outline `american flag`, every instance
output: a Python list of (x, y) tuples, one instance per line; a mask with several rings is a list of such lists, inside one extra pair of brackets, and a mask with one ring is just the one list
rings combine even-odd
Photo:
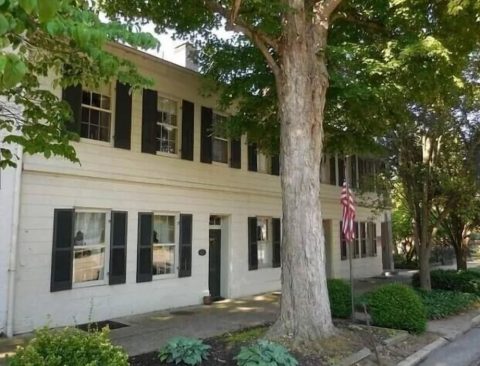
[(349, 242), (355, 238), (354, 226), (355, 214), (355, 209), (354, 198), (352, 193), (346, 182), (344, 182), (343, 187), (341, 193), (341, 204), (343, 208), (342, 221), (342, 230), (346, 241)]

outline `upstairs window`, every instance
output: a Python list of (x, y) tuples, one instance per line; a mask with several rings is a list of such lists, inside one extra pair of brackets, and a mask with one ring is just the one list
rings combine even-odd
[(106, 142), (110, 142), (111, 136), (111, 122), (112, 118), (111, 107), (111, 99), (110, 86), (106, 86), (100, 90), (83, 90), (82, 94), (81, 115), (81, 120), (80, 137)]
[(162, 153), (177, 154), (178, 150), (177, 142), (178, 138), (178, 120), (177, 115), (178, 105), (176, 101), (159, 96), (158, 101), (157, 137), (156, 135), (157, 143), (157, 151)]
[(271, 172), (271, 158), (268, 156), (259, 152), (257, 154), (257, 171), (263, 173), (270, 174)]
[(212, 136), (212, 161), (220, 163), (227, 164), (229, 156), (228, 151), (229, 153), (229, 141), (227, 137), (225, 137), (226, 134), (222, 133), (221, 130), (224, 125), (226, 117), (217, 113), (213, 113), (213, 119), (212, 124), (214, 132)]

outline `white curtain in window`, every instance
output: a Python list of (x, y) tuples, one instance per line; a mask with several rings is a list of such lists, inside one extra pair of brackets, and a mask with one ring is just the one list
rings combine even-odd
[(105, 242), (105, 227), (106, 215), (105, 213), (85, 212), (79, 212), (75, 214), (75, 221), (74, 242), (75, 246), (85, 245), (89, 245), (102, 244)]

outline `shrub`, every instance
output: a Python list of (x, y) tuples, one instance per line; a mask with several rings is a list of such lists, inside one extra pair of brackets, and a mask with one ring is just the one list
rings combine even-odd
[(348, 318), (351, 314), (351, 289), (349, 283), (343, 280), (339, 279), (327, 279), (327, 284), (331, 308), (332, 316), (338, 318)]
[(396, 254), (394, 254), (394, 268), (399, 269), (407, 269), (411, 270), (414, 269), (418, 269), (418, 261), (414, 259), (410, 260), (407, 260), (404, 255)]
[(24, 347), (20, 347), (15, 355), (8, 359), (8, 366), (15, 366), (38, 365), (59, 366), (67, 365), (72, 366), (128, 366), (128, 357), (122, 348), (112, 345), (108, 336), (109, 332), (107, 328), (97, 332), (86, 332), (72, 328), (67, 328), (63, 330), (49, 330), (45, 328), (40, 330), (35, 333), (35, 337)]
[[(467, 271), (445, 270), (438, 269), (430, 271), (432, 289), (470, 293), (480, 293), (480, 272), (468, 270)], [(418, 272), (412, 278), (412, 285), (415, 287), (420, 287), (420, 277)]]
[(183, 337), (175, 337), (170, 340), (167, 343), (159, 352), (159, 358), (162, 362), (173, 363), (177, 364), (182, 363), (190, 366), (194, 366), (199, 364), (208, 357), (210, 346), (206, 345), (199, 339)]
[(418, 292), (425, 306), (427, 313), (427, 317), (430, 319), (439, 319), (458, 313), (471, 307), (480, 300), (476, 294), (437, 290), (433, 290), (429, 292), (418, 289)]
[(418, 294), (412, 289), (404, 285), (398, 284), (388, 284), (374, 291), (368, 295), (368, 308), (374, 324), (380, 326), (398, 329), (403, 329), (412, 332), (419, 333), (425, 330), (427, 321), (425, 308)]
[(242, 347), (238, 355), (234, 358), (237, 362), (237, 366), (295, 366), (299, 364), (294, 357), (289, 353), (287, 349), (280, 345), (266, 340), (259, 340), (253, 345), (246, 347)]

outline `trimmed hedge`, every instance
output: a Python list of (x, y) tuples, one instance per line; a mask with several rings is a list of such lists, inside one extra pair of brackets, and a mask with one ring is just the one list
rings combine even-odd
[[(431, 285), (432, 289), (470, 293), (475, 293), (480, 294), (480, 272), (469, 270), (465, 271), (447, 270), (437, 269), (430, 272), (431, 278)], [(412, 279), (412, 285), (415, 287), (420, 287), (420, 278), (419, 273), (415, 273)]]
[(426, 309), (428, 319), (440, 319), (460, 312), (469, 309), (479, 302), (480, 298), (475, 294), (440, 290), (433, 290), (429, 292), (419, 289), (417, 291), (422, 299)]
[(401, 284), (387, 284), (368, 294), (367, 298), (368, 304), (368, 309), (374, 324), (378, 326), (399, 329), (403, 329), (411, 332), (418, 333), (425, 331), (427, 322), (426, 309), (419, 295), (411, 288)]
[(351, 313), (351, 288), (349, 283), (341, 279), (328, 279), (327, 284), (330, 302), (331, 312), (333, 317), (338, 318), (346, 318), (350, 317)]

